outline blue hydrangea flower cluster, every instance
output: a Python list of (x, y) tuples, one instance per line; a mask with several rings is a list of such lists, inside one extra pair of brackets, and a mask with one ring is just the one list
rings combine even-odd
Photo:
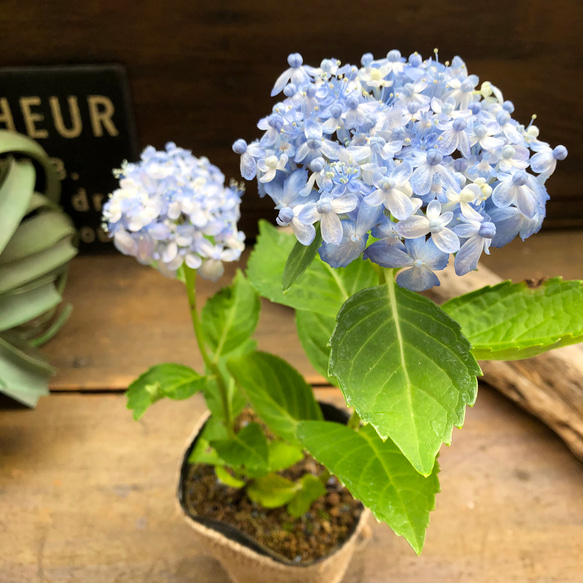
[(405, 59), (398, 50), (391, 50), (385, 58), (375, 60), (371, 54), (363, 55), (360, 68), (327, 58), (316, 68), (305, 65), (299, 53), (288, 56), (289, 68), (277, 79), (271, 96), (283, 93), (283, 98), (257, 126), (266, 133), (250, 145), (240, 138), (232, 147), (241, 157), (241, 174), (247, 181), (257, 177), (260, 195), (270, 195), (278, 211), (277, 224), (290, 227), (303, 245), (312, 243), (319, 222), (323, 241), (319, 251), (321, 258), (333, 267), (343, 267), (361, 256), (387, 268), (407, 268), (398, 274), (397, 284), (418, 292), (440, 284), (435, 271), (444, 269), (453, 253), (456, 274), (461, 275), (475, 269), (482, 252), (489, 253), (490, 247), (501, 247), (518, 235), (524, 239), (540, 229), (548, 197), (544, 183), (568, 152), (563, 146), (552, 147), (538, 139), (538, 129), (530, 123), (526, 128), (511, 117), (515, 107), (490, 82), (480, 84), (477, 76), (469, 75), (465, 64), (458, 56), (450, 63), (440, 63), (437, 56), (426, 60), (416, 53)]
[(237, 230), (242, 190), (235, 182), (225, 188), (225, 176), (206, 158), (197, 158), (189, 151), (168, 142), (165, 151), (156, 151), (151, 145), (144, 150), (139, 163), (125, 163), (116, 173), (120, 181), (120, 188), (114, 191), (103, 210), (104, 226), (121, 252), (135, 257), (142, 263), (154, 266), (165, 275), (175, 277), (178, 269), (185, 265), (198, 271), (203, 278), (217, 280), (224, 272), (223, 262), (237, 261), (244, 249), (245, 234)]

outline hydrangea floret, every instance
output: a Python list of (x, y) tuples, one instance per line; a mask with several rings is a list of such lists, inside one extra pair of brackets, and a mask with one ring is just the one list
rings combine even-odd
[(196, 270), (204, 278), (216, 280), (224, 273), (223, 262), (237, 261), (244, 249), (245, 236), (236, 226), (240, 216), (241, 187), (234, 182), (225, 187), (225, 176), (206, 158), (197, 158), (189, 151), (168, 142), (164, 151), (158, 151), (150, 146), (144, 150), (139, 163), (125, 163), (115, 172), (121, 183), (104, 206), (103, 213), (105, 228), (111, 235), (117, 248), (124, 254), (136, 257), (141, 263), (155, 265), (163, 274), (173, 277), (183, 265)]
[[(242, 138), (233, 143), (234, 152), (241, 155), (241, 174), (246, 180), (258, 179), (260, 195), (269, 195), (277, 205), (279, 225), (290, 225), (302, 245), (310, 245), (316, 235), (314, 226), (320, 222), (322, 238), (318, 253), (331, 267), (343, 267), (362, 256), (384, 267), (403, 268), (403, 254), (416, 264), (424, 238), (431, 241), (433, 262), (414, 277), (401, 277), (397, 283), (418, 292), (440, 284), (434, 270), (444, 269), (453, 254), (456, 274), (461, 275), (476, 269), (481, 254), (504, 245), (519, 235), (524, 239), (540, 229), (548, 196), (544, 183), (567, 154), (565, 146), (552, 147), (538, 139), (538, 129), (531, 123), (525, 127), (513, 118), (514, 106), (496, 87), (469, 74), (463, 60), (457, 56), (449, 63), (440, 63), (437, 56), (424, 60), (416, 52), (405, 59), (397, 49), (378, 60), (365, 53), (359, 67), (327, 58), (317, 67), (306, 66), (298, 53), (288, 56), (289, 69), (277, 79), (271, 95), (283, 95), (270, 114), (257, 125), (265, 131), (264, 136), (248, 145)], [(397, 237), (375, 241), (370, 251), (365, 251), (370, 234), (386, 217), (396, 223)], [(359, 217), (366, 215), (368, 219), (364, 232)]]
[[(540, 229), (548, 196), (544, 184), (568, 151), (542, 142), (534, 125), (522, 126), (512, 116), (514, 108), (497, 87), (470, 74), (458, 56), (450, 64), (412, 54), (407, 60), (394, 50), (381, 60), (364, 54), (360, 68), (326, 58), (317, 68), (304, 65), (300, 54), (289, 55), (289, 67), (277, 80), (271, 94), (284, 96), (258, 125), (264, 136), (249, 144), (240, 138), (234, 144), (244, 179), (257, 179), (259, 193), (274, 200), (279, 228), (263, 221), (246, 270), (197, 309), (196, 275), (218, 278), (223, 262), (238, 258), (244, 241), (236, 226), (241, 191), (233, 185), (225, 189), (223, 175), (207, 161), (169, 143), (164, 153), (147, 148), (139, 164), (124, 164), (119, 185), (103, 212), (118, 249), (184, 281), (193, 328), (205, 367), (198, 371), (182, 364), (156, 364), (128, 387), (128, 404), (137, 419), (160, 398), (182, 399), (202, 391), (211, 414), (189, 456), (190, 463), (212, 465), (220, 487), (240, 489), (255, 505), (255, 518), (281, 505), (306, 529), (317, 529), (311, 505), (336, 480), (420, 553), (439, 487), (437, 455), (443, 443), (450, 445), (454, 427), (462, 427), (466, 410), (477, 398), (478, 359), (510, 360), (526, 358), (583, 340), (583, 288), (580, 282), (552, 278), (536, 286), (506, 282), (454, 298), (440, 306), (419, 292), (436, 286), (452, 255), (458, 276), (476, 269), (481, 255), (518, 237), (526, 238)], [(340, 388), (352, 412), (346, 425), (325, 419), (309, 385), (296, 370), (279, 357), (257, 350), (252, 336), (259, 318), (260, 296), (295, 309), (298, 337), (311, 363), (321, 376)], [(293, 480), (281, 474), (309, 453), (327, 469), (319, 475), (307, 473)], [(261, 422), (240, 420), (246, 406)]]

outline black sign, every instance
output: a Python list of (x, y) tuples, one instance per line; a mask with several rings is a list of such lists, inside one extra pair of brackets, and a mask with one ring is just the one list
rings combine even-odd
[(0, 128), (19, 132), (36, 140), (53, 160), (62, 181), (62, 205), (72, 218), (79, 231), (81, 252), (111, 249), (111, 243), (101, 228), (101, 209), (108, 196), (118, 185), (112, 174), (113, 168), (119, 168), (123, 159), (135, 160), (138, 154), (134, 120), (130, 104), (129, 89), (125, 69), (118, 65), (90, 65), (86, 66), (61, 66), (0, 68)]

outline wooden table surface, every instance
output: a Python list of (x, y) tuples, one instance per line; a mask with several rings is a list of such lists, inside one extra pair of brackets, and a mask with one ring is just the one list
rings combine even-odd
[[(44, 350), (60, 369), (52, 384), (53, 395), (41, 399), (35, 411), (0, 400), (0, 583), (145, 583), (228, 583), (227, 575), (215, 561), (198, 554), (175, 507), (174, 494), (181, 449), (205, 406), (199, 396), (185, 402), (160, 402), (137, 423), (132, 420), (120, 391), (146, 367), (156, 362), (175, 361), (198, 366), (181, 286), (124, 257), (79, 257), (73, 264), (66, 296), (76, 305), (71, 321)], [(468, 411), (464, 428), (454, 433), (453, 446), (443, 448), (440, 458), (442, 490), (432, 517), (424, 553), (420, 558), (384, 525), (374, 525), (372, 542), (354, 558), (344, 583), (537, 582), (583, 583), (583, 466), (548, 428), (488, 387), (482, 385), (476, 406)], [(583, 233), (544, 233), (523, 244), (516, 243), (486, 259), (485, 264), (505, 277), (583, 276)], [(294, 333), (292, 311), (266, 303), (257, 335), (260, 347), (285, 356), (316, 385), (322, 381), (305, 360)], [(320, 387), (317, 397), (341, 403), (339, 391)], [(215, 286), (206, 285), (202, 294), (211, 294)]]

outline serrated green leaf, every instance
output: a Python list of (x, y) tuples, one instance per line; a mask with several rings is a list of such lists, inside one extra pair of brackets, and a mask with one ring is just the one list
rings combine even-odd
[(74, 235), (76, 231), (70, 219), (64, 213), (60, 212), (44, 212), (23, 221), (18, 228), (0, 256), (0, 264), (18, 260), (51, 247), (64, 238)]
[(46, 151), (34, 140), (24, 135), (5, 130), (0, 130), (0, 154), (20, 154), (28, 157), (38, 162), (45, 172), (45, 195), (54, 202), (58, 203), (60, 198), (61, 186), (60, 181)]
[(328, 375), (328, 364), (330, 352), (329, 342), (336, 324), (336, 318), (332, 316), (304, 310), (296, 310), (295, 318), (296, 326), (301, 344), (311, 363), (318, 372), (327, 379), (330, 384), (337, 385), (336, 379)]
[(153, 366), (134, 381), (128, 388), (126, 395), (128, 399), (127, 408), (134, 411), (133, 416), (136, 421), (143, 415), (148, 407), (162, 398), (167, 397), (174, 400), (186, 399), (202, 389), (207, 381), (206, 377), (201, 376), (197, 372), (186, 366), (178, 364), (167, 363)]
[(242, 467), (266, 472), (268, 469), (268, 447), (266, 438), (260, 426), (256, 423), (249, 423), (238, 432), (233, 439), (223, 439), (210, 441), (210, 445), (214, 448), (221, 459), (225, 461), (228, 465), (235, 467)]
[(298, 421), (304, 419), (312, 419), (317, 420), (322, 418), (321, 410), (315, 399), (311, 388), (297, 371), (283, 360), (273, 355), (261, 352), (255, 352), (240, 358), (236, 358), (228, 360), (228, 368), (237, 382), (243, 389), (254, 409), (260, 417), (276, 435), (285, 440), (293, 443), (297, 443), (295, 432)]
[(334, 317), (345, 300), (358, 290), (376, 284), (377, 276), (371, 264), (360, 259), (353, 261), (348, 267), (333, 269), (317, 257), (303, 275), (285, 295), (281, 284), (284, 270), (287, 259), (294, 246), (296, 238), (277, 229), (265, 221), (260, 221), (259, 226), (260, 233), (248, 263), (247, 274), (250, 281), (261, 295), (274, 302), (302, 310), (309, 310)]
[(349, 299), (338, 314), (337, 325), (331, 340), (330, 374), (336, 376), (348, 404), (355, 408), (363, 422), (372, 424), (382, 439), (391, 438), (420, 473), (429, 475), (442, 442), (450, 444), (453, 427), (463, 425), (466, 405), (474, 404), (477, 393), (477, 375), (482, 374), (470, 350), (470, 344), (461, 333), (459, 325), (431, 301), (415, 293), (397, 286), (391, 277), (385, 285), (360, 291)]
[(260, 311), (260, 303), (259, 298), (253, 287), (245, 278), (242, 272), (238, 270), (232, 286), (224, 288), (207, 301), (202, 311), (202, 326), (205, 339), (214, 354), (215, 360), (221, 355), (229, 353), (246, 341), (253, 333), (257, 325)]
[(226, 428), (223, 422), (215, 416), (211, 416), (206, 422), (188, 459), (190, 464), (199, 463), (213, 465), (225, 465), (225, 461), (221, 459), (216, 451), (209, 443), (214, 440), (226, 439), (228, 436)]
[(269, 454), (269, 472), (275, 472), (280, 471), (292, 466), (293, 465), (303, 459), (304, 456), (302, 448), (296, 445), (287, 443), (280, 440), (274, 440), (269, 442), (268, 446)]
[(1, 270), (0, 279), (0, 295), (20, 287), (46, 275), (52, 274), (71, 260), (77, 253), (77, 249), (72, 243), (70, 238), (65, 238), (52, 247), (30, 256), (3, 265)]
[(247, 487), (247, 493), (250, 499), (267, 508), (276, 508), (284, 505), (290, 502), (294, 497), (300, 486), (297, 484), (277, 474), (272, 473), (260, 478), (252, 481)]
[(304, 474), (298, 482), (300, 487), (296, 494), (287, 507), (288, 512), (293, 516), (298, 518), (308, 512), (313, 502), (322, 496), (326, 493), (326, 488), (319, 478), (310, 474)]
[(246, 482), (237, 478), (231, 474), (223, 467), (219, 465), (215, 465), (215, 472), (218, 479), (224, 484), (231, 487), (236, 488), (241, 488), (245, 486)]
[(14, 327), (19, 326), (35, 318), (57, 306), (62, 300), (62, 298), (56, 289), (54, 283), (50, 282), (38, 287), (33, 288), (21, 293), (13, 293), (0, 296), (0, 332)]
[(317, 254), (318, 249), (322, 242), (322, 236), (320, 230), (319, 223), (316, 228), (316, 235), (310, 246), (305, 246), (297, 240), (286, 261), (282, 278), (282, 290), (285, 295), (298, 278), (309, 268)]
[(25, 160), (17, 162), (11, 157), (8, 162), (8, 168), (4, 179), (0, 187), (0, 255), (16, 231), (22, 219), (25, 215), (34, 191), (36, 175), (34, 167), (30, 161)]
[(337, 476), (353, 495), (372, 511), (376, 518), (387, 523), (395, 533), (405, 538), (417, 553), (421, 552), (429, 519), (429, 512), (435, 508), (435, 494), (440, 490), (437, 476), (439, 469), (436, 461), (429, 477), (421, 476), (391, 440), (382, 441), (371, 426), (364, 426), (358, 432), (335, 422), (300, 422), (298, 429), (298, 437), (314, 458), (327, 467), (330, 472)]
[(518, 283), (504, 282), (492, 287), (486, 287), (446, 302), (441, 308), (461, 325), (464, 334), (472, 344), (472, 352), (476, 358), (487, 360), (513, 360), (531, 357), (551, 349), (583, 341), (583, 287), (580, 281), (563, 281), (561, 277), (544, 281), (540, 286), (531, 287), (525, 282)]

